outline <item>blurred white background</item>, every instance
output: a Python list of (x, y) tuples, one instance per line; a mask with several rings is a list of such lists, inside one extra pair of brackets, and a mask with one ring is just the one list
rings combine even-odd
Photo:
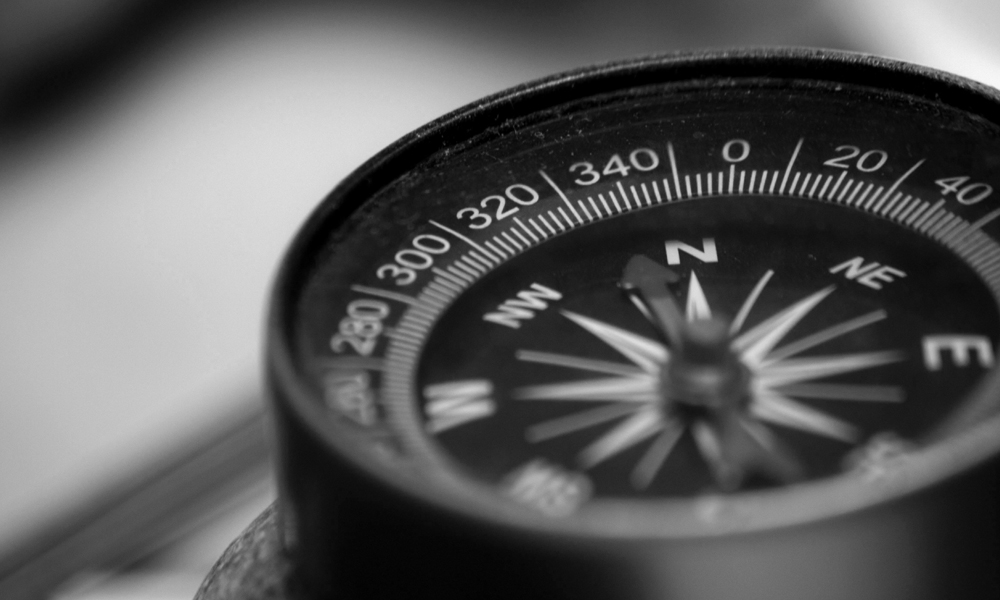
[[(122, 486), (214, 425), (254, 412), (259, 404), (261, 326), (269, 283), (284, 248), (313, 206), (343, 177), (384, 146), (422, 124), (479, 97), (530, 79), (589, 63), (679, 49), (760, 45), (809, 45), (871, 52), (919, 62), (1000, 85), (1000, 39), (992, 28), (1000, 16), (995, 0), (507, 0), (317, 1), (0, 0), (0, 451), (0, 555), (14, 553), (54, 519), (110, 487)], [(159, 555), (159, 575), (64, 587), (59, 598), (189, 598), (221, 549), (267, 502), (272, 491), (263, 483), (218, 526)]]

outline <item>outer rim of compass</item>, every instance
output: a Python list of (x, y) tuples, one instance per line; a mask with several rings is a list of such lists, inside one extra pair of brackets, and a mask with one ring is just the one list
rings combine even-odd
[[(484, 506), (462, 501), (429, 486), (376, 472), (367, 454), (345, 443), (333, 430), (295, 362), (292, 347), (295, 307), (310, 270), (310, 261), (334, 229), (388, 182), (413, 169), (442, 148), (467, 141), (489, 128), (585, 97), (651, 85), (713, 79), (771, 78), (860, 85), (919, 97), (932, 102), (952, 106), (1000, 126), (1000, 92), (976, 82), (929, 68), (870, 55), (806, 48), (756, 48), (701, 52), (684, 52), (617, 62), (559, 74), (503, 91), (454, 111), (401, 138), (354, 171), (327, 196), (307, 219), (283, 257), (275, 280), (267, 316), (265, 360), (272, 401), (286, 406), (298, 421), (325, 444), (329, 459), (348, 463), (387, 492), (425, 503), (429, 508), (460, 513), (479, 521), (570, 534), (581, 534), (580, 523), (570, 519), (529, 518), (523, 511), (499, 512), (495, 503)], [(946, 481), (1000, 454), (1000, 415), (996, 415), (930, 448), (886, 485), (860, 485), (839, 476), (798, 486), (795, 503), (818, 502), (823, 507), (800, 514), (786, 514), (728, 527), (698, 527), (666, 532), (671, 537), (698, 537), (745, 530), (769, 529), (827, 518), (888, 502)], [(786, 489), (740, 494), (745, 509), (775, 511), (766, 507), (789, 495)], [(1000, 369), (993, 371), (973, 394), (980, 396), (1000, 397)], [(622, 532), (584, 526), (587, 535), (623, 536)], [(662, 501), (667, 504), (690, 506), (689, 499)], [(662, 531), (623, 537), (661, 537)], [(830, 497), (839, 498), (831, 507)]]

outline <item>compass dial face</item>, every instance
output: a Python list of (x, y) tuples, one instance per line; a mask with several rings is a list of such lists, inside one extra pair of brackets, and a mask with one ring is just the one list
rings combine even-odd
[(996, 403), (989, 393), (999, 332), (1000, 250), (995, 241), (1000, 196), (992, 190), (1000, 153), (999, 128), (974, 115), (903, 93), (845, 84), (732, 77), (723, 81), (662, 84), (585, 97), (531, 113), (431, 154), (410, 171), (342, 204), (337, 227), (320, 218), (288, 322), (290, 352), (311, 397), (301, 405), (332, 446), (406, 489), (468, 509), (616, 528), (669, 512), (676, 523), (697, 521), (707, 503), (746, 503), (772, 523), (841, 511), (838, 498), (854, 505), (893, 493), (870, 491), (895, 480), (905, 490), (947, 475), (951, 467), (933, 454), (971, 427), (989, 420)]
[[(433, 434), (434, 445), (477, 478), (516, 487), (519, 467), (547, 469), (577, 480), (588, 496), (640, 497), (687, 496), (717, 490), (747, 489), (836, 475), (847, 470), (870, 468), (871, 453), (900, 451), (936, 428), (968, 393), (976, 379), (956, 368), (936, 368), (956, 332), (973, 332), (990, 349), (997, 332), (995, 301), (970, 268), (922, 236), (900, 235), (893, 224), (858, 213), (777, 198), (729, 196), (630, 213), (557, 238), (508, 262), (472, 287), (442, 317), (427, 341), (416, 380), (421, 428)], [(622, 289), (623, 270), (637, 256), (668, 267), (679, 277), (665, 292), (674, 296), (683, 325), (715, 319), (724, 327), (724, 352), (736, 364), (702, 367), (711, 376), (743, 375), (728, 406), (712, 407), (668, 390), (671, 364), (681, 352), (649, 316), (643, 301)], [(919, 278), (928, 263), (935, 264), (934, 284), (950, 294), (931, 293)], [(967, 368), (979, 371), (992, 362), (989, 349), (972, 357)], [(956, 312), (951, 292), (963, 297), (963, 309)], [(489, 348), (469, 341), (490, 338)]]

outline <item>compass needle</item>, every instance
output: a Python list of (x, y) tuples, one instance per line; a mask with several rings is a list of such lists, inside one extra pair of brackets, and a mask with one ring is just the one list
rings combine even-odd
[(762, 388), (772, 388), (793, 383), (848, 373), (877, 367), (901, 361), (905, 358), (902, 353), (894, 351), (877, 352), (789, 359), (761, 366), (757, 374), (756, 384)]
[(775, 391), (784, 395), (805, 398), (870, 402), (901, 402), (905, 399), (904, 389), (900, 386), (812, 383), (810, 384), (789, 384), (775, 387)]
[(597, 337), (629, 359), (646, 372), (658, 372), (659, 366), (667, 361), (668, 352), (661, 344), (649, 339), (609, 324), (568, 311), (563, 311), (563, 315)]
[(641, 405), (620, 403), (622, 404), (613, 404), (571, 414), (567, 416), (532, 425), (526, 431), (526, 438), (531, 442), (539, 442), (571, 433), (613, 420), (641, 409)]
[(756, 394), (750, 408), (751, 414), (760, 419), (775, 424), (793, 428), (850, 443), (858, 441), (859, 432), (856, 426), (821, 412), (775, 392), (761, 392)]
[(633, 294), (629, 294), (629, 299), (634, 306), (642, 313), (644, 317), (652, 323), (654, 322), (654, 317), (649, 311), (649, 310), (639, 297)]
[(640, 375), (644, 372), (641, 368), (633, 366), (560, 354), (546, 352), (523, 350), (517, 350), (516, 355), (517, 360), (564, 367), (593, 372), (624, 376), (626, 377)]
[(744, 361), (751, 366), (760, 364), (770, 350), (782, 340), (784, 336), (824, 299), (833, 292), (834, 287), (830, 286), (815, 293), (801, 300), (750, 330), (736, 338), (732, 346), (740, 352)]
[(648, 408), (638, 412), (617, 426), (581, 451), (578, 460), (586, 468), (590, 468), (643, 441), (659, 433), (663, 428), (662, 418), (659, 412), (654, 409)]
[(663, 422), (663, 430), (650, 446), (632, 471), (631, 478), (633, 486), (639, 489), (645, 489), (651, 484), (657, 473), (666, 461), (684, 432), (684, 428), (677, 420), (668, 419)]
[(656, 398), (656, 381), (647, 376), (582, 380), (522, 387), (514, 391), (513, 398), (521, 400), (561, 400), (586, 401), (653, 402)]
[[(632, 257), (627, 264), (621, 277), (620, 286), (630, 294), (635, 294), (633, 301), (640, 300), (643, 314), (652, 321), (672, 348), (679, 348), (685, 318), (681, 312), (673, 295), (666, 285), (679, 281), (678, 275), (673, 271), (640, 254)], [(690, 304), (699, 305), (700, 286), (692, 282), (693, 287), (689, 293), (689, 310), (695, 310)]]
[(719, 485), (725, 491), (731, 491), (738, 487), (743, 475), (741, 471), (727, 459), (723, 441), (713, 427), (704, 422), (698, 422), (692, 425), (692, 434), (702, 458), (708, 466)]
[(768, 354), (762, 363), (766, 365), (794, 355), (861, 328), (887, 318), (887, 313), (883, 310), (878, 310), (828, 328), (776, 349)]
[(656, 57), (581, 70), (508, 91), (444, 117), (384, 150), (334, 190), (303, 226), (278, 273), (268, 325), (267, 377), (278, 441), (280, 541), (304, 600), (433, 597), (443, 600), (490, 597), (607, 600), (806, 597), (927, 600), (1000, 597), (991, 580), (998, 554), (1000, 492), (990, 478), (1000, 461), (1000, 92), (887, 59), (809, 50), (752, 51)]
[(759, 472), (773, 480), (784, 483), (790, 483), (802, 479), (804, 472), (803, 466), (788, 447), (777, 440), (766, 428), (748, 419), (738, 418), (736, 422), (740, 432), (745, 433), (749, 444), (743, 444), (738, 460), (743, 466), (743, 471), (753, 473)]
[(731, 324), (730, 331), (730, 335), (734, 335), (740, 331), (745, 321), (763, 290), (774, 274), (774, 271), (769, 269), (758, 281), (739, 309)]
[(696, 273), (692, 272), (689, 281), (687, 300), (685, 310), (685, 317), (687, 321), (704, 320), (712, 319), (712, 312), (706, 297)]

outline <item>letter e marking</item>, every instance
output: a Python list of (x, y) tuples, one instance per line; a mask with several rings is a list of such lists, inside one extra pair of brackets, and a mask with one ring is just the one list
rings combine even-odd
[(959, 367), (965, 367), (969, 365), (973, 354), (977, 356), (979, 365), (984, 368), (991, 368), (994, 363), (994, 353), (989, 339), (985, 336), (969, 335), (934, 335), (923, 338), (923, 356), (926, 367), (932, 371), (940, 370), (943, 365), (942, 356), (945, 350), (949, 351), (954, 364)]

